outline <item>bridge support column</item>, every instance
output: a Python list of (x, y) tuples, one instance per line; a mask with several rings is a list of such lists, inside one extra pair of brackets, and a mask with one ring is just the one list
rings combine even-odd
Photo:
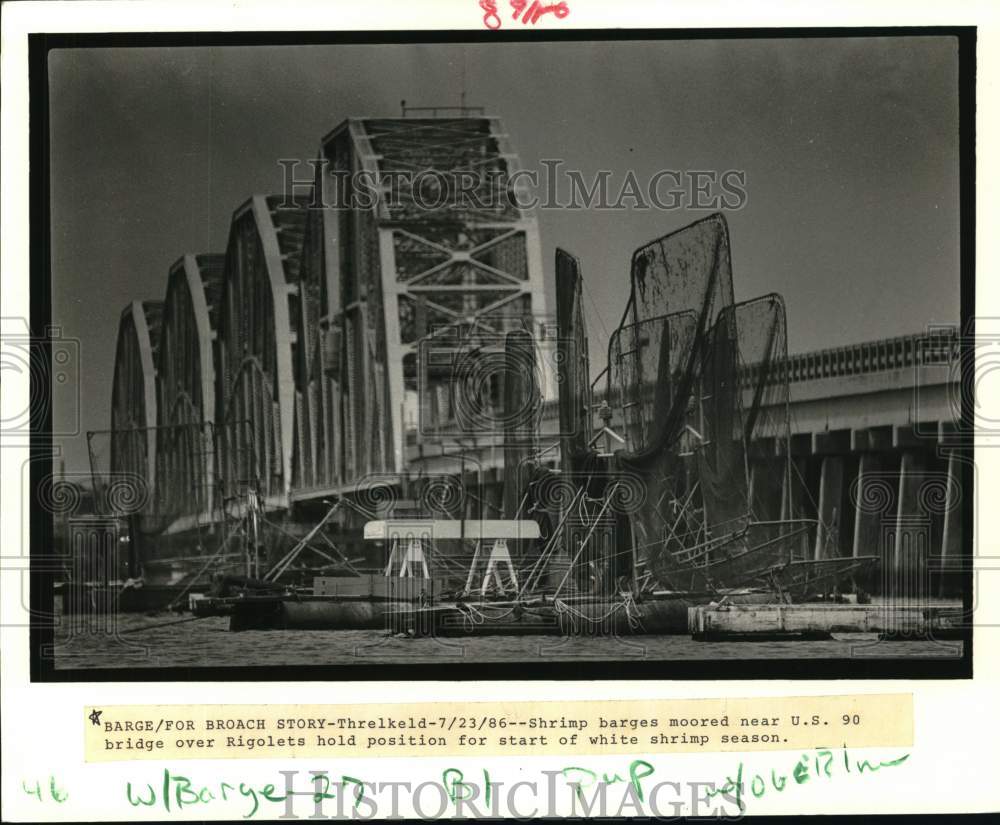
[(961, 464), (958, 455), (953, 451), (948, 453), (947, 474), (947, 488), (942, 535), (939, 586), (939, 595), (944, 595), (953, 591), (957, 585), (959, 572), (961, 568), (962, 539), (961, 476)]
[(818, 524), (814, 556), (816, 560), (833, 557), (840, 555), (839, 544), (844, 467), (843, 457), (835, 456), (823, 457), (821, 468), (820, 489), (818, 511)]
[(955, 452), (950, 452), (948, 456), (947, 475), (947, 495), (944, 515), (941, 554), (947, 564), (956, 561), (961, 553), (961, 507), (959, 506), (961, 498), (961, 476), (959, 460)]
[[(885, 463), (879, 453), (861, 453), (859, 464), (858, 476), (854, 489), (856, 490), (855, 513), (852, 554), (856, 557), (880, 554), (880, 541), (882, 537), (882, 524), (883, 514), (889, 512), (896, 492), (888, 482)], [(883, 555), (883, 561), (887, 561), (887, 557)]]
[(922, 511), (919, 499), (920, 488), (924, 480), (925, 462), (923, 454), (911, 451), (902, 453), (896, 516), (891, 544), (892, 552), (889, 587), (887, 593), (895, 604), (924, 604), (929, 594), (929, 582), (928, 559), (930, 540), (930, 518)]

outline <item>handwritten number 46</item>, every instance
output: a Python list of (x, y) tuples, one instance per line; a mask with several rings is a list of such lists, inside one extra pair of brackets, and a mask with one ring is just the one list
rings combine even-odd
[[(54, 801), (58, 803), (64, 803), (68, 797), (68, 792), (58, 788), (54, 777), (49, 776), (48, 796)], [(23, 790), (30, 796), (35, 796), (41, 803), (45, 798), (43, 792), (41, 783), (37, 780), (32, 788), (27, 781), (22, 781)]]

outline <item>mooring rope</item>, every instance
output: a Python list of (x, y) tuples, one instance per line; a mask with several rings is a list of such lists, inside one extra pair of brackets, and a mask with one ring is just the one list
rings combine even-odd
[(612, 603), (608, 610), (600, 616), (590, 616), (577, 608), (559, 599), (555, 599), (553, 604), (562, 621), (564, 616), (570, 619), (574, 630), (578, 627), (576, 620), (580, 619), (592, 625), (600, 624), (613, 616), (618, 612), (624, 610), (629, 627), (634, 630), (641, 627), (641, 614), (631, 594), (625, 594), (622, 601)]

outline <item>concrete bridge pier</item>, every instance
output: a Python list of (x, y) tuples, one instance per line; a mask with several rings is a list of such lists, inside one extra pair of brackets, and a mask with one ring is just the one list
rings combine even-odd
[(814, 559), (818, 560), (840, 556), (840, 533), (843, 510), (842, 506), (844, 473), (844, 459), (840, 456), (825, 456), (821, 463), (818, 509), (818, 522), (814, 553)]
[(951, 581), (961, 570), (962, 537), (961, 478), (961, 459), (956, 451), (950, 450), (947, 456), (947, 484), (942, 529), (941, 552), (941, 575), (938, 589), (940, 594), (950, 587)]
[(877, 453), (864, 452), (860, 455), (858, 475), (852, 486), (854, 494), (855, 514), (852, 548), (852, 555), (856, 557), (872, 555), (879, 549), (882, 537), (882, 515), (892, 509), (896, 498), (897, 490), (889, 481), (890, 469), (887, 457)]
[[(889, 605), (895, 607), (917, 607), (925, 605), (930, 594), (929, 565), (931, 538), (931, 519), (926, 508), (924, 482), (926, 470), (926, 457), (919, 452), (907, 450), (901, 456), (896, 517), (892, 528), (891, 539), (885, 543), (891, 556), (891, 564), (884, 572), (885, 587), (884, 594)], [(903, 634), (909, 633), (912, 628), (901, 626), (895, 630)]]
[[(808, 519), (814, 517), (810, 504), (809, 495), (803, 493), (802, 484), (807, 475), (807, 463), (805, 458), (799, 457), (792, 457), (790, 471), (781, 473), (781, 500), (779, 516), (781, 520), (801, 519)], [(811, 558), (813, 547), (810, 534), (806, 531), (802, 533), (796, 558), (801, 559)]]

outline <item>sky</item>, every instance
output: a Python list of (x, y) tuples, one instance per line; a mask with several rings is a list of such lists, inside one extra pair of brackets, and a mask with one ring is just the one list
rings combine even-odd
[[(53, 322), (79, 343), (79, 403), (72, 388), (55, 388), (55, 430), (108, 428), (116, 328), (122, 308), (132, 299), (163, 299), (169, 266), (184, 253), (224, 252), (233, 211), (252, 194), (282, 191), (281, 158), (315, 158), (322, 137), (347, 117), (398, 117), (402, 99), (412, 106), (457, 105), (461, 99), (501, 118), (523, 168), (540, 170), (542, 159), (557, 159), (588, 177), (607, 169), (618, 186), (630, 169), (642, 183), (661, 170), (742, 170), (746, 176), (746, 204), (728, 213), (736, 299), (777, 291), (786, 299), (790, 351), (797, 352), (910, 333), (959, 320), (959, 279), (957, 41), (949, 38), (874, 38), (176, 48), (68, 49), (49, 53)], [(628, 294), (628, 263), (635, 247), (709, 214), (695, 209), (561, 210), (538, 210), (546, 286), (553, 311), (554, 248), (564, 247), (582, 260), (592, 353), (604, 351)], [(67, 470), (84, 473), (88, 469), (85, 437), (63, 439)]]

